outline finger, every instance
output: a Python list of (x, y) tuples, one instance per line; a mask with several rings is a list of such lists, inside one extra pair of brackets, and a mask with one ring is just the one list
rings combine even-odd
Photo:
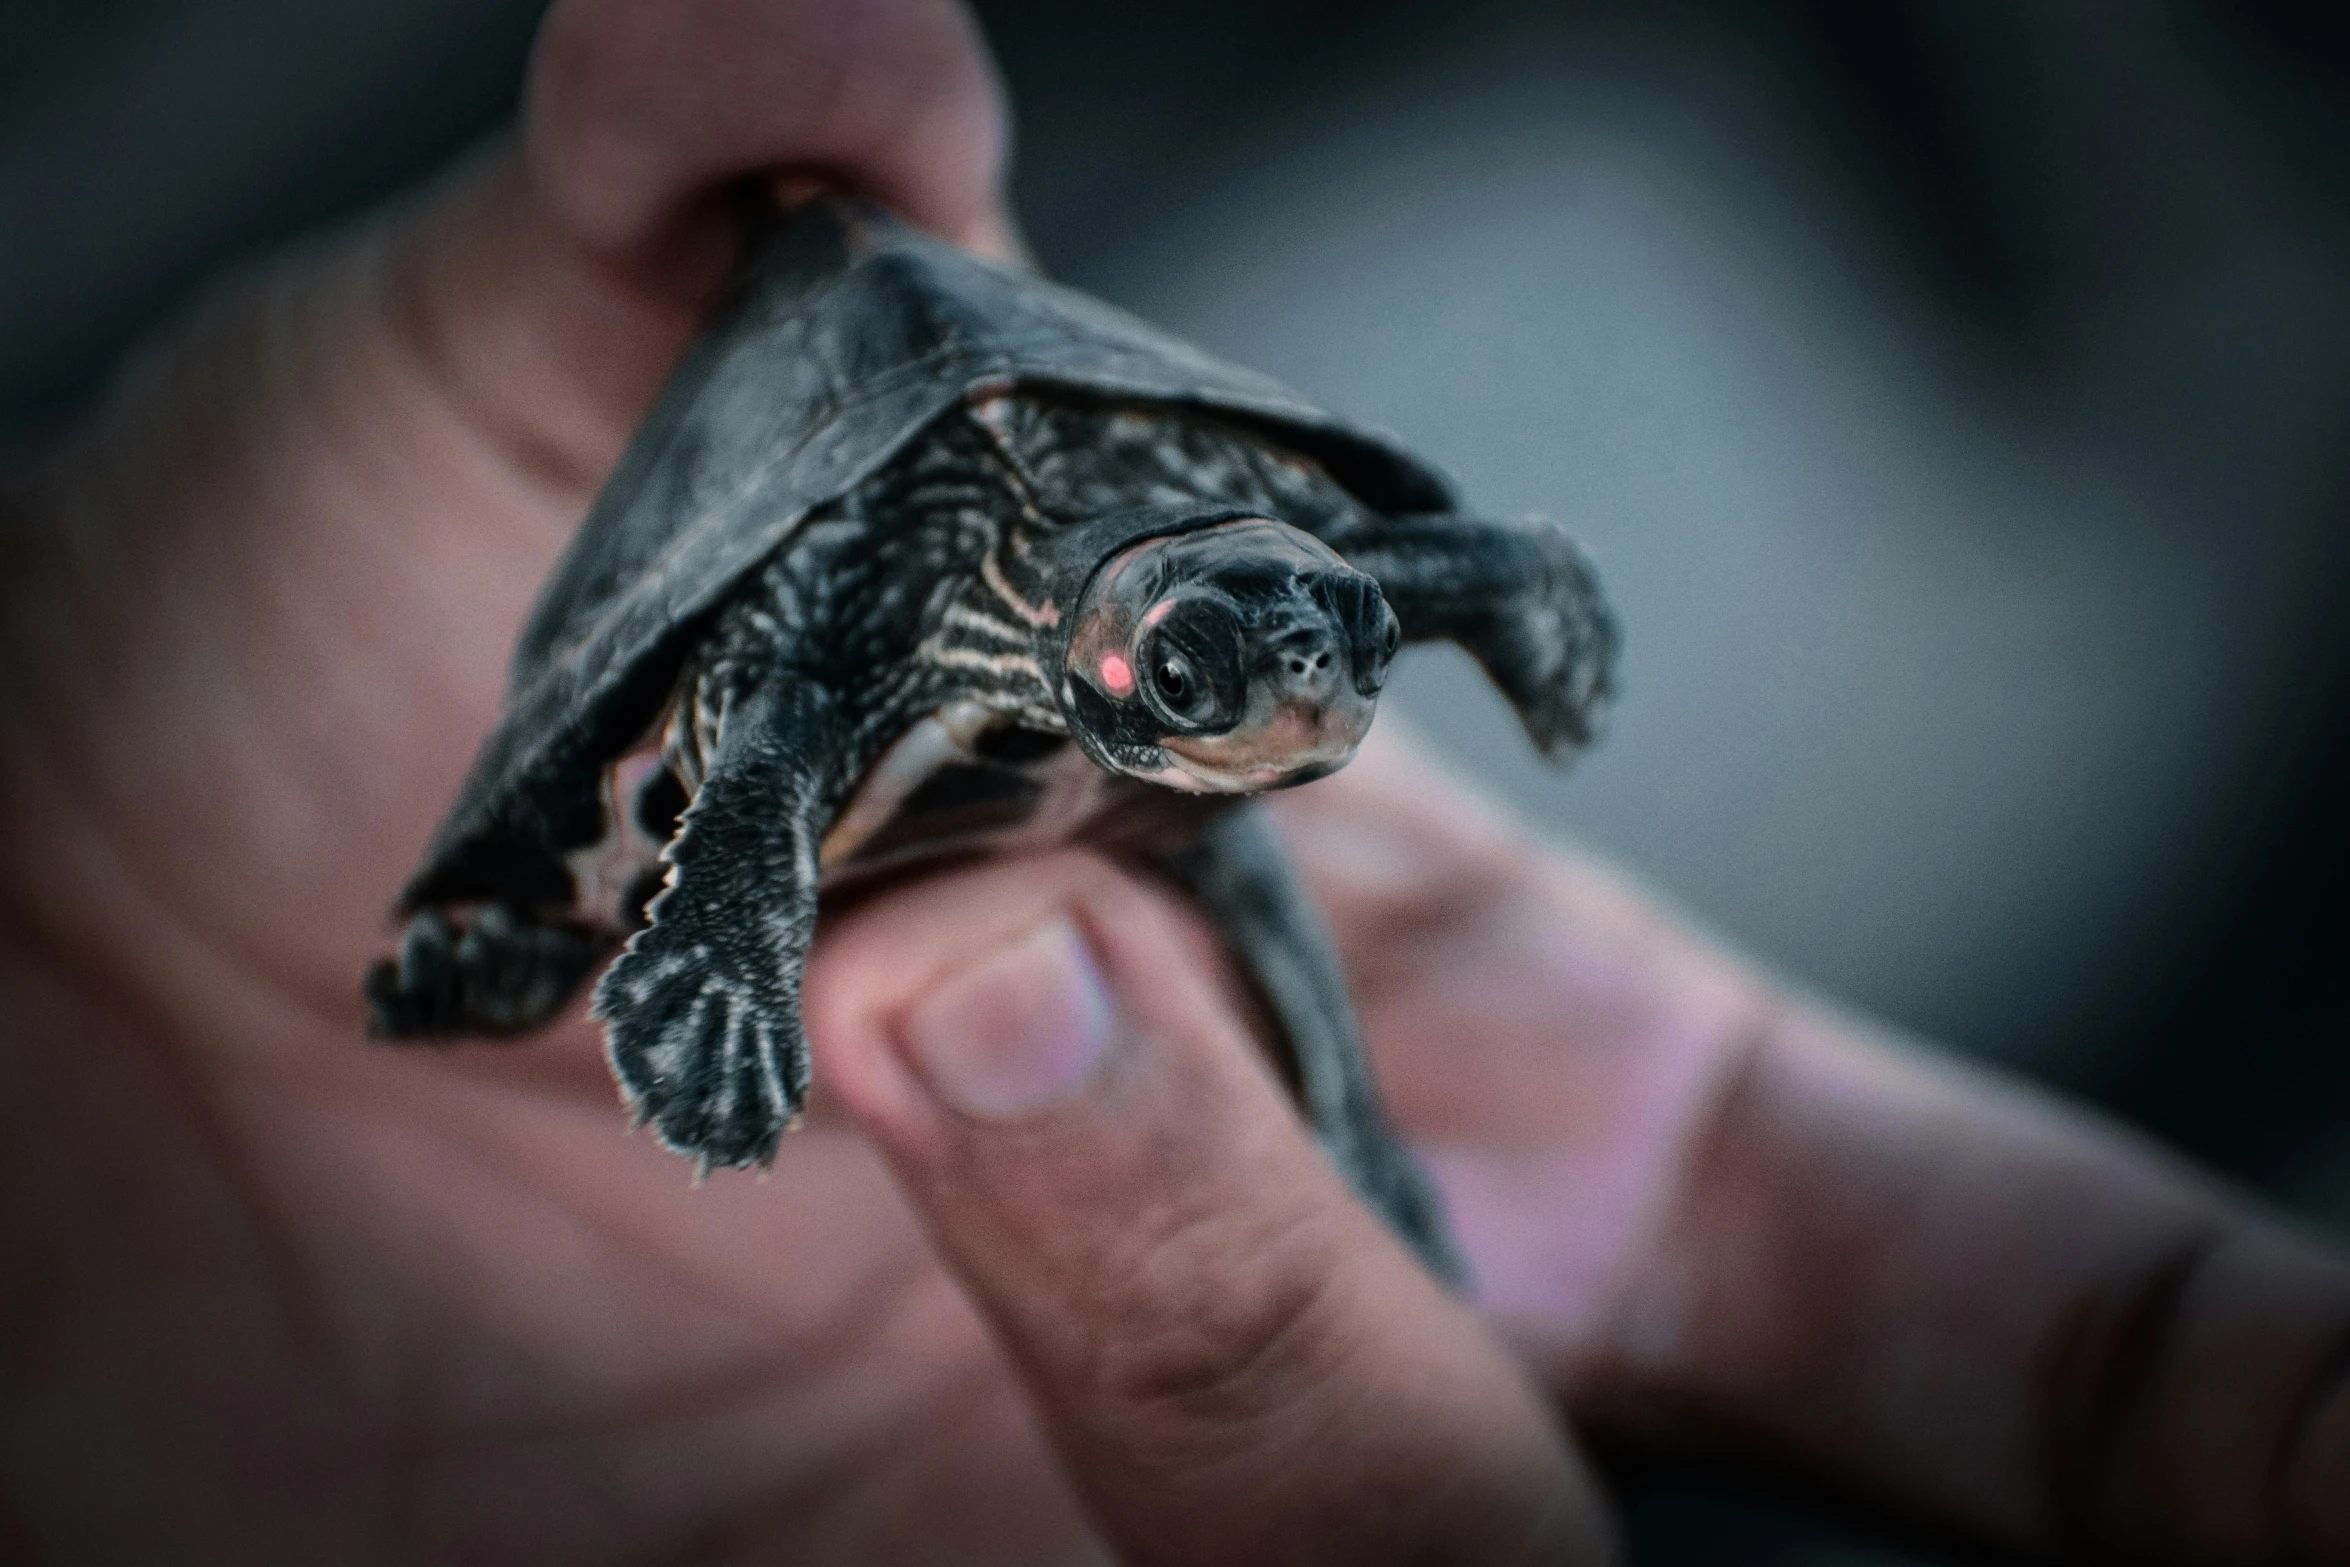
[(551, 9), (532, 55), (520, 147), (451, 191), (412, 262), (390, 268), (393, 287), (411, 299), (416, 340), (461, 405), (492, 414), (491, 433), (576, 486), (596, 482), (730, 271), (738, 240), (734, 191), (746, 178), (812, 174), (873, 196), (946, 238), (998, 257), (1018, 251), (1001, 192), (1009, 130), (996, 74), (970, 16), (956, 0), (567, 0)]
[(2350, 1259), (2264, 1219), (2203, 1179), (2080, 1113), (1802, 1005), (1789, 1005), (1715, 1099), (1688, 1160), (1597, 1330), (1577, 1406), (1625, 1446), (1769, 1466), (1911, 1517), (1932, 1530), (2040, 1559), (2264, 1563), (2350, 1561)]
[(1307, 1136), (1245, 1033), (1209, 948), (1165, 898), (1080, 855), (978, 870), (860, 911), (833, 933), (809, 977), (820, 1080), (880, 1146), (931, 1232), (1019, 1366), (1073, 1476), (1117, 1546), (1141, 1562), (1598, 1560), (1606, 1555), (1602, 1518), (1552, 1416), (1509, 1357), (1353, 1198)]
[(998, 86), (969, 14), (952, 0), (569, 0), (552, 10), (538, 42), (529, 95), (527, 150), (561, 217), (588, 246), (616, 258), (637, 258), (669, 247), (670, 230), (691, 219), (707, 194), (744, 173), (786, 167), (827, 171), (949, 239), (987, 251), (1008, 248), (998, 189), (1008, 140)]

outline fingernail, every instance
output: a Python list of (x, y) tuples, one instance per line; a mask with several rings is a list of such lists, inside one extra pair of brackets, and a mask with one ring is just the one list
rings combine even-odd
[(1035, 1113), (1073, 1099), (1091, 1079), (1106, 1049), (1114, 1017), (1111, 1002), (1086, 946), (1073, 924), (1063, 917), (952, 978), (909, 1011), (901, 1024), (901, 1041), (916, 1068), (943, 1101), (966, 1114), (987, 1119), (1011, 1119)]

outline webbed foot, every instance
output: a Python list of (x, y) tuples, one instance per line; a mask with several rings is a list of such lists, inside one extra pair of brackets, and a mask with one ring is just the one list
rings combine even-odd
[(807, 1084), (807, 1058), (798, 1008), (799, 963), (785, 956), (796, 943), (753, 942), (745, 928), (767, 923), (747, 910), (714, 910), (707, 901), (682, 904), (674, 891), (657, 902), (652, 924), (637, 936), (598, 986), (592, 1011), (606, 1022), (609, 1062), (635, 1115), (673, 1149), (698, 1159), (702, 1170), (771, 1164), (783, 1133), (798, 1114)]
[(1409, 641), (1451, 638), (1472, 654), (1511, 701), (1531, 738), (1546, 755), (1561, 757), (1594, 739), (1611, 687), (1618, 634), (1586, 557), (1564, 530), (1544, 521), (1492, 522), (1457, 516), (1397, 518), (1348, 541), (1345, 557), (1378, 580)]
[(816, 916), (818, 781), (830, 757), (829, 699), (814, 686), (769, 675), (726, 693), (706, 774), (665, 852), (669, 883), (646, 907), (647, 920), (597, 986), (593, 1013), (606, 1022), (608, 1060), (635, 1115), (673, 1149), (698, 1160), (701, 1170), (768, 1165), (803, 1102), (809, 1066), (800, 1013), (800, 982)]
[(1511, 701), (1531, 739), (1546, 757), (1564, 757), (1595, 739), (1609, 691), (1617, 636), (1581, 551), (1558, 529), (1529, 539), (1530, 571), (1513, 592), (1499, 598), (1488, 612), (1461, 628), (1457, 635)]
[(566, 1003), (613, 944), (613, 938), (589, 926), (565, 921), (542, 921), (495, 902), (484, 906), (461, 923), (436, 910), (425, 910), (412, 917), (396, 956), (373, 965), (363, 981), (371, 1034), (386, 1040), (522, 1033), (546, 1023)]

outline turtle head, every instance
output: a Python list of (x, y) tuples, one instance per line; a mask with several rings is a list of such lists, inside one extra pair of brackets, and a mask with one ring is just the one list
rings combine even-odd
[(1116, 771), (1194, 793), (1250, 793), (1310, 781), (1346, 763), (1367, 731), (1399, 637), (1398, 622), (1375, 582), (1309, 533), (1263, 517), (1242, 516), (1121, 545), (1095, 568), (1077, 600), (1060, 681), (1064, 715), (1085, 750)]

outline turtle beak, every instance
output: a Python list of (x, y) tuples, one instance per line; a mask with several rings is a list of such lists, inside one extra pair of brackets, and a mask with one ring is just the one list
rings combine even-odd
[[(1364, 690), (1364, 663), (1345, 622), (1326, 612), (1328, 599), (1317, 593), (1257, 644), (1246, 713), (1241, 724), (1218, 736), (1169, 735), (1159, 743), (1191, 781), (1188, 787), (1219, 792), (1250, 792), (1293, 785), (1334, 772), (1354, 755), (1376, 712), (1376, 693), (1384, 678), (1388, 656), (1377, 649), (1369, 667), (1371, 687)], [(1379, 611), (1387, 611), (1374, 586), (1371, 600)]]
[(1199, 792), (1250, 793), (1291, 786), (1332, 773), (1351, 759), (1369, 728), (1376, 701), (1349, 694), (1352, 700), (1323, 703), (1295, 703), (1282, 706), (1267, 721), (1213, 737), (1169, 736), (1160, 743), (1183, 778), (1177, 785)]

